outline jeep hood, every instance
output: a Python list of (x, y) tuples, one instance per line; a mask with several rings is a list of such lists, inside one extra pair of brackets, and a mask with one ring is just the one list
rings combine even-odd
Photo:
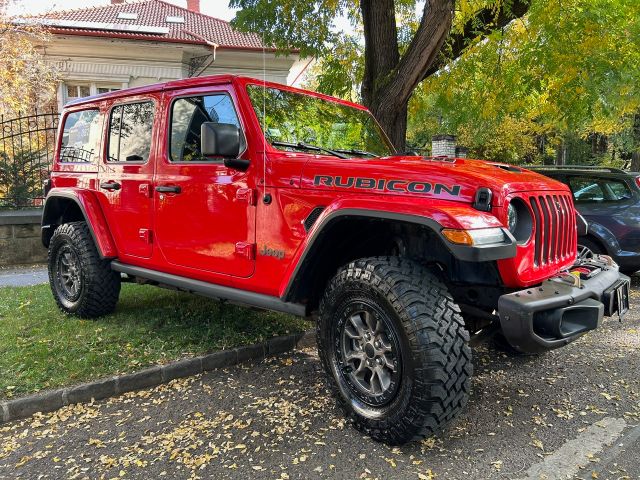
[(436, 157), (398, 156), (367, 159), (360, 158), (340, 159), (322, 156), (311, 158), (305, 165), (302, 174), (302, 188), (327, 189), (343, 192), (366, 193), (392, 195), (410, 195), (422, 198), (435, 198), (459, 201), (467, 203), (472, 202), (478, 188), (485, 187), (490, 188), (494, 194), (493, 205), (501, 205), (506, 195), (516, 192), (547, 191), (568, 191), (568, 187), (559, 182), (534, 172), (522, 168), (494, 162), (457, 158), (453, 159)]

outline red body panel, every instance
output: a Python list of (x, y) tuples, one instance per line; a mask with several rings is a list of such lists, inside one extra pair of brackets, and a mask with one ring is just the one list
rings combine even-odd
[[(107, 162), (104, 144), (101, 157), (96, 165), (54, 163), (50, 196), (72, 191), (81, 202), (94, 229), (99, 248), (104, 256), (117, 256), (125, 263), (214, 283), (272, 295), (282, 296), (315, 230), (321, 227), (324, 219), (336, 211), (347, 209), (390, 212), (432, 219), (445, 228), (470, 229), (505, 226), (508, 201), (516, 195), (529, 203), (531, 194), (568, 195), (568, 187), (535, 173), (490, 162), (462, 159), (429, 159), (407, 156), (367, 159), (340, 159), (332, 156), (278, 151), (266, 143), (246, 91), (246, 84), (263, 82), (229, 75), (184, 80), (107, 94), (71, 104), (66, 111), (99, 107), (104, 116), (105, 136), (108, 128), (108, 113), (114, 104), (149, 98), (157, 103), (151, 159), (145, 165), (113, 164)], [(245, 172), (229, 169), (221, 163), (171, 163), (168, 158), (169, 109), (173, 98), (187, 94), (216, 92), (227, 91), (233, 99), (248, 144), (243, 157), (251, 161)], [(570, 265), (575, 258), (575, 223), (562, 226), (570, 233), (554, 241), (566, 243), (562, 253), (544, 265), (537, 265), (533, 240), (518, 246), (516, 258), (497, 261), (503, 284), (508, 287), (524, 287), (536, 284)], [(472, 207), (475, 192), (481, 186), (493, 190), (492, 212), (482, 212)], [(327, 207), (308, 233), (302, 224), (311, 211), (318, 206)], [(100, 188), (100, 182), (116, 181), (122, 184), (121, 190), (111, 193)], [(155, 192), (156, 186), (175, 185), (182, 187), (179, 194)], [(307, 92), (302, 92), (363, 109), (358, 105)], [(566, 215), (574, 215), (573, 203), (563, 206)], [(328, 185), (325, 176), (340, 177), (339, 181)], [(300, 92), (296, 89), (267, 83), (277, 88)], [(262, 201), (266, 194), (271, 196), (270, 204)]]
[[(56, 186), (55, 196), (58, 196), (70, 199), (76, 203), (81, 209), (92, 231), (100, 255), (105, 258), (114, 258), (118, 257), (118, 251), (108, 224), (98, 200), (92, 189), (82, 186), (77, 187), (75, 186)], [(88, 185), (94, 185), (95, 181), (91, 180)], [(60, 182), (63, 183), (71, 183), (69, 182)]]

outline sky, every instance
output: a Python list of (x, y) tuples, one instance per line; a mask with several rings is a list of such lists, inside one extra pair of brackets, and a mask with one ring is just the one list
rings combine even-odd
[[(48, 1), (42, 0), (15, 0), (14, 4), (9, 7), (9, 15), (34, 14), (46, 13), (50, 11), (74, 9), (95, 6), (106, 5), (110, 4), (110, 0), (52, 0)], [(235, 14), (233, 10), (228, 7), (228, 0), (201, 0), (201, 9), (202, 13), (218, 18), (229, 21), (233, 18)], [(184, 7), (186, 7), (186, 0), (164, 0), (170, 3)]]

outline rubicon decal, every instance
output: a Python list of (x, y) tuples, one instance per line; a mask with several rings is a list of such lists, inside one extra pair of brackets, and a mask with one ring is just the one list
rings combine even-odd
[(314, 186), (321, 186), (343, 188), (348, 189), (353, 188), (362, 190), (400, 192), (404, 193), (427, 194), (431, 193), (438, 195), (445, 193), (454, 196), (460, 196), (461, 185), (456, 185), (450, 186), (439, 183), (435, 183), (419, 181), (411, 181), (392, 179), (377, 179), (361, 177), (349, 177), (322, 175), (316, 175), (314, 178)]

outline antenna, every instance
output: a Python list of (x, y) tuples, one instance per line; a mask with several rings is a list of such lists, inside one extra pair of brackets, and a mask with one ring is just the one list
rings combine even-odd
[(264, 143), (263, 144), (263, 202), (267, 205), (271, 203), (271, 196), (266, 191), (266, 173), (267, 169), (266, 165), (267, 159), (266, 149), (267, 145), (266, 105), (266, 54), (264, 38), (264, 32), (262, 32), (262, 40), (263, 80), (263, 98), (262, 127)]

